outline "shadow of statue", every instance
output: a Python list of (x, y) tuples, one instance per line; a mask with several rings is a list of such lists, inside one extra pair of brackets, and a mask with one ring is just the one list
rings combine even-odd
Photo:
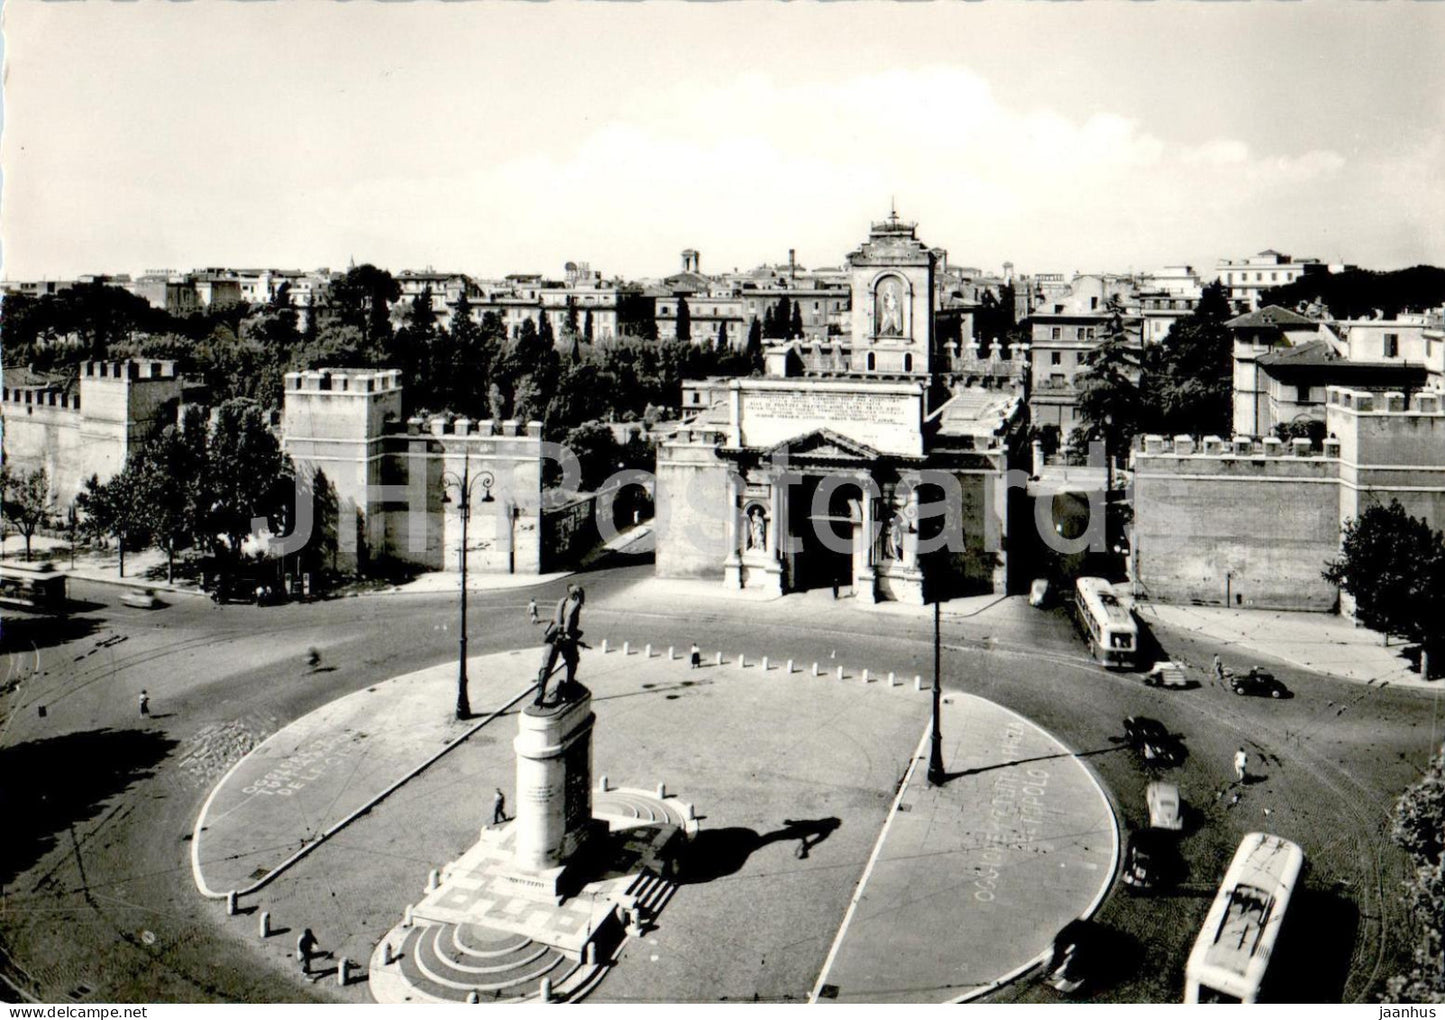
[(810, 851), (840, 827), (842, 821), (835, 817), (807, 820), (785, 820), (782, 827), (761, 835), (752, 829), (737, 827), (701, 830), (687, 847), (680, 859), (677, 880), (679, 884), (700, 884), (737, 873), (753, 853), (769, 844), (797, 840), (795, 855), (801, 859), (807, 858)]

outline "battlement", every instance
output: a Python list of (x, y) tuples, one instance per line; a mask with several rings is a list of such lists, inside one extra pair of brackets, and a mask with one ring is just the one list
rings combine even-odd
[(1207, 436), (1200, 439), (1186, 435), (1167, 437), (1156, 435), (1145, 435), (1136, 454), (1151, 457), (1238, 459), (1262, 460), (1267, 459), (1338, 459), (1340, 451), (1340, 442), (1333, 438), (1324, 440), (1322, 451), (1315, 450), (1308, 439), (1302, 438), (1286, 441), (1272, 436), (1259, 439), (1248, 436), (1237, 436), (1228, 440), (1215, 436)]
[(134, 360), (112, 362), (100, 361), (88, 361), (81, 364), (80, 373), (81, 379), (92, 380), (108, 379), (113, 380), (145, 381), (154, 380), (173, 380), (177, 379), (176, 364), (173, 360)]
[(80, 395), (67, 393), (58, 389), (24, 388), (4, 387), (0, 392), (0, 400), (9, 405), (28, 408), (44, 407), (68, 411), (79, 412), (81, 405)]
[(1398, 391), (1376, 392), (1329, 385), (1327, 389), (1327, 403), (1330, 409), (1357, 414), (1390, 415), (1424, 415), (1445, 417), (1445, 394), (1432, 391), (1418, 391), (1409, 395)]
[(541, 439), (543, 426), (541, 422), (531, 421), (524, 424), (514, 419), (499, 421), (493, 419), (475, 420), (464, 417), (449, 419), (443, 416), (434, 416), (428, 419), (413, 417), (407, 420), (407, 434), (415, 436), (425, 434), (440, 438), (453, 438), (460, 437), (478, 439), (493, 437), (514, 438), (520, 437)]
[(393, 369), (336, 368), (324, 368), (306, 371), (285, 373), (285, 390), (289, 393), (324, 393), (332, 395), (351, 395), (362, 396), (401, 390), (401, 371)]

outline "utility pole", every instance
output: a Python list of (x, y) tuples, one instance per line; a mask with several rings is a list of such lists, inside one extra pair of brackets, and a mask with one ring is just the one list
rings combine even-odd
[(941, 786), (946, 778), (942, 755), (941, 743), (942, 739), (940, 721), (941, 695), (941, 602), (934, 601), (934, 663), (932, 697), (932, 725), (930, 755), (927, 778), (930, 785)]

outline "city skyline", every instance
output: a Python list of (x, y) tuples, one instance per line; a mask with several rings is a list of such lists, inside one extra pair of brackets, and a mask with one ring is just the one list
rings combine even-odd
[[(1445, 194), (1431, 183), (1445, 135), (1445, 72), (1428, 58), (1445, 13), (1433, 5), (1258, 5), (909, 7), (322, 5), (139, 7), (20, 3), (7, 4), (3, 276), (8, 279), (218, 266), (342, 267), (350, 261), (498, 276), (511, 272), (559, 273), (565, 260), (587, 261), (608, 276), (653, 277), (676, 271), (682, 248), (700, 249), (704, 273), (784, 261), (792, 248), (803, 266), (836, 265), (891, 203), (955, 263), (993, 269), (1011, 260), (1020, 272), (1127, 271), (1187, 262), (1209, 277), (1217, 261), (1267, 249), (1382, 269), (1445, 261)], [(81, 80), (76, 65), (104, 70)]]

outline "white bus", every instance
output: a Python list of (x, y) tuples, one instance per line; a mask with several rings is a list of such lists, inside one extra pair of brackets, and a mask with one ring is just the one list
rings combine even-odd
[(1138, 628), (1131, 608), (1120, 602), (1108, 581), (1098, 577), (1080, 577), (1076, 583), (1075, 615), (1078, 625), (1089, 643), (1091, 655), (1107, 667), (1129, 667), (1133, 665), (1138, 649)]
[(1305, 861), (1301, 847), (1278, 836), (1256, 832), (1245, 835), (1224, 877), (1186, 964), (1184, 1003), (1256, 1003), (1284, 916)]

